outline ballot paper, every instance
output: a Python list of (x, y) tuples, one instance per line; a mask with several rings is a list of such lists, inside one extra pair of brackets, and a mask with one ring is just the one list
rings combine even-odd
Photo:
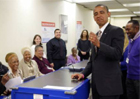
[(20, 78), (22, 77), (18, 77), (10, 79), (5, 85), (7, 91), (8, 90), (13, 87), (22, 83), (24, 81)]
[(74, 66), (76, 67), (72, 66), (74, 67), (69, 67), (69, 69), (84, 69), (86, 67), (78, 67)]
[(58, 86), (54, 86), (48, 85), (43, 87), (44, 88), (54, 89), (65, 90), (72, 90), (73, 88), (74, 87), (70, 87)]
[(47, 68), (52, 70), (52, 68), (51, 67), (47, 66)]

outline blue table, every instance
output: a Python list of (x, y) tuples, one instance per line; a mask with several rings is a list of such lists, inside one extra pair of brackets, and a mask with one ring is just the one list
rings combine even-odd
[[(81, 80), (83, 81), (74, 82), (71, 80), (71, 76), (73, 73), (74, 72), (70, 72), (68, 68), (64, 68), (62, 69), (61, 69), (52, 73), (50, 73), (44, 76), (40, 77), (28, 82), (15, 87), (12, 90), (12, 91), (11, 95), (12, 99), (87, 99), (89, 95), (90, 84), (89, 79)], [(49, 88), (43, 88), (46, 86), (52, 86)], [(63, 89), (59, 89), (60, 86)], [(66, 89), (70, 87), (72, 89)], [(40, 98), (37, 98), (38, 94)], [(78, 64), (81, 65), (81, 63)], [(55, 88), (52, 87), (57, 87)]]

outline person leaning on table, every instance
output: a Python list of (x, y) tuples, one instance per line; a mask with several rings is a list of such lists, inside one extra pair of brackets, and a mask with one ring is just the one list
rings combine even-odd
[(94, 14), (94, 19), (98, 25), (100, 29), (99, 30), (97, 33), (97, 35), (92, 32), (90, 33), (89, 40), (91, 41), (92, 45), (92, 51), (91, 55), (90, 60), (87, 65), (85, 69), (83, 70), (81, 74), (76, 74), (72, 75), (72, 79), (73, 78), (77, 77), (78, 79), (79, 80), (86, 77), (90, 74), (92, 74), (92, 79), (91, 77), (92, 85), (92, 95), (93, 99), (119, 99), (119, 96), (123, 93), (122, 89), (121, 72), (119, 62), (122, 55), (123, 50), (124, 38), (124, 34), (122, 29), (118, 27), (114, 26), (109, 23), (108, 22), (108, 17), (110, 17), (110, 13), (107, 6), (102, 4), (98, 4), (100, 5), (95, 6), (93, 14)]

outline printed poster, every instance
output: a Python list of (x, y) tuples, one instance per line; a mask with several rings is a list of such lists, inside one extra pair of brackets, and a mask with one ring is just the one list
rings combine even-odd
[(81, 33), (83, 29), (82, 25), (82, 21), (77, 21), (76, 30), (76, 32), (77, 36), (76, 34), (77, 38), (76, 40), (78, 41), (80, 39)]
[(42, 30), (42, 34), (41, 35), (42, 39), (42, 43), (46, 43), (47, 42), (54, 37), (55, 23), (53, 22), (41, 22)]

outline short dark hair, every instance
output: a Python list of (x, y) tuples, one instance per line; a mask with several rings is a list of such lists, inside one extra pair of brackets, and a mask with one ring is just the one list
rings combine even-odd
[(99, 6), (103, 6), (107, 11), (108, 13), (109, 11), (109, 10), (107, 6), (103, 4), (99, 4), (95, 6), (95, 8)]
[[(35, 40), (37, 36), (41, 38), (39, 39), (42, 39), (40, 35), (38, 34), (36, 34), (33, 39), (33, 40), (32, 44), (35, 45), (36, 45), (36, 44)], [(39, 44), (42, 46), (42, 43)]]
[(86, 39), (87, 38), (88, 39), (89, 38), (88, 31), (89, 30), (84, 29), (82, 32), (80, 37), (81, 37), (82, 40), (83, 36), (83, 32), (86, 31), (87, 33)]
[(54, 33), (58, 30), (62, 31), (60, 29), (56, 29), (55, 28)]
[(41, 45), (36, 45), (35, 47), (35, 51), (37, 51), (37, 49), (41, 47), (42, 48), (44, 47)]
[(133, 25), (133, 27), (138, 26), (139, 28), (139, 22), (136, 20), (132, 20), (128, 21), (128, 23), (132, 23)]
[(74, 47), (70, 50), (73, 51), (73, 49), (74, 49), (78, 50), (76, 49), (78, 48)]

